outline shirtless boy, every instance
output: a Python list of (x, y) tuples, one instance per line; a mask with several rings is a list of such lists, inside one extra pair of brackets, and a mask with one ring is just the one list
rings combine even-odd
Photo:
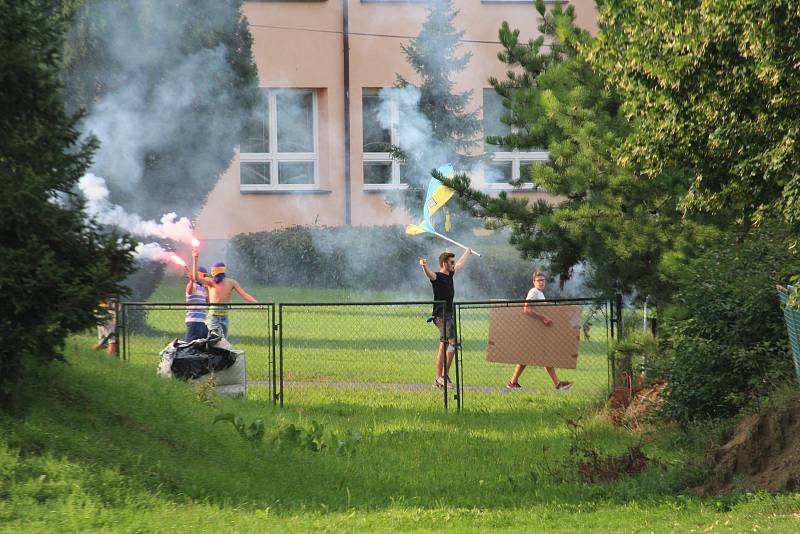
[(218, 262), (213, 264), (210, 277), (198, 277), (197, 262), (198, 252), (193, 250), (193, 279), (209, 289), (209, 301), (210, 305), (206, 321), (209, 333), (215, 332), (224, 338), (228, 338), (228, 309), (227, 305), (230, 301), (231, 295), (234, 290), (245, 300), (252, 303), (257, 303), (257, 300), (247, 293), (236, 280), (226, 276), (224, 262)]

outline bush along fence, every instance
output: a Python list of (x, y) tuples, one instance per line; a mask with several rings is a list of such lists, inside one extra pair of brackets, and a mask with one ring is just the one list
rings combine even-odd
[[(539, 301), (484, 301), (456, 303), (452, 315), (457, 340), (445, 387), (435, 383), (437, 376), (436, 360), (441, 332), (431, 319), (432, 302), (293, 303), (269, 304), (227, 304), (230, 344), (247, 355), (247, 398), (294, 405), (347, 403), (353, 396), (368, 397), (378, 406), (401, 409), (445, 409), (489, 411), (531, 402), (532, 395), (556, 395), (563, 399), (600, 400), (611, 391), (614, 373), (609, 356), (609, 342), (622, 323), (622, 304), (596, 299), (564, 299)], [(187, 305), (169, 303), (121, 303), (119, 322), (122, 359), (137, 365), (152, 365), (155, 372), (159, 362), (159, 352), (175, 339), (184, 339)], [(518, 363), (529, 366), (510, 387)], [(552, 376), (544, 367), (554, 367)]]
[[(307, 227), (295, 226), (283, 229), (236, 235), (231, 242), (232, 253), (236, 256), (240, 278), (259, 285), (281, 287), (286, 286), (385, 291), (389, 280), (394, 291), (419, 291), (419, 266), (408, 259), (421, 256), (436, 257), (441, 251), (441, 242), (434, 243), (406, 235), (401, 226), (371, 227)], [(474, 299), (497, 295), (523, 295), (527, 292), (531, 266), (516, 254), (492, 255), (472, 264), (459, 275), (459, 294)], [(379, 251), (381, 269), (375, 269), (376, 251)], [(301, 264), (305, 267), (300, 270), (295, 267)]]

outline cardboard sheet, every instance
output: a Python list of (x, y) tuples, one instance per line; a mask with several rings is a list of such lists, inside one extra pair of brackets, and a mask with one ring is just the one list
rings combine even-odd
[(523, 311), (523, 307), (498, 307), (490, 309), (489, 337), (487, 347), (487, 360), (491, 362), (529, 365), (573, 369), (577, 367), (582, 305), (551, 305), (543, 304), (534, 306), (535, 311), (552, 319), (551, 326), (545, 326), (541, 320), (527, 315)]

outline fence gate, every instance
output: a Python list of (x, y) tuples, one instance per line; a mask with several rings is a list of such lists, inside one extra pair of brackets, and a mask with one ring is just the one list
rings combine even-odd
[(278, 342), (279, 376), (278, 391), (281, 404), (345, 404), (357, 398), (386, 409), (403, 409), (415, 411), (433, 409), (439, 410), (449, 402), (446, 390), (435, 387), (435, 357), (438, 346), (438, 331), (434, 325), (425, 321), (431, 314), (432, 301), (419, 302), (305, 303), (281, 303), (278, 308)]

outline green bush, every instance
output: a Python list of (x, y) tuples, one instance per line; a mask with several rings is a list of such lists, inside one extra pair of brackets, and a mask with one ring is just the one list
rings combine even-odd
[(788, 231), (778, 226), (767, 226), (750, 232), (729, 232), (722, 235), (720, 241), (686, 267), (674, 299), (675, 305), (665, 313), (661, 335), (661, 346), (669, 360), (667, 372), (667, 413), (679, 422), (735, 415), (744, 406), (768, 392), (775, 386), (792, 378), (792, 361), (782, 316), (774, 286), (800, 270), (800, 260), (786, 250)]
[(395, 287), (395, 283), (408, 280), (411, 268), (416, 267), (416, 258), (424, 254), (425, 250), (422, 241), (406, 236), (403, 228), (398, 226), (376, 227), (310, 227), (295, 226), (286, 229), (238, 235), (234, 237), (232, 244), (245, 277), (256, 283), (271, 286), (321, 287), (332, 288), (383, 289)]
[[(405, 235), (403, 226), (337, 227), (295, 227), (264, 232), (236, 235), (232, 241), (232, 247), (238, 262), (237, 273), (250, 282), (271, 286), (312, 287), (399, 291), (413, 290), (428, 293), (429, 287), (421, 274), (417, 261), (418, 256), (426, 256), (433, 267), (445, 247), (443, 242)], [(504, 254), (494, 252), (480, 258), (472, 257), (457, 282), (457, 299), (500, 298), (523, 299), (529, 287), (532, 266), (518, 257), (516, 252), (510, 249)], [(469, 236), (470, 242), (480, 242), (477, 237)]]

